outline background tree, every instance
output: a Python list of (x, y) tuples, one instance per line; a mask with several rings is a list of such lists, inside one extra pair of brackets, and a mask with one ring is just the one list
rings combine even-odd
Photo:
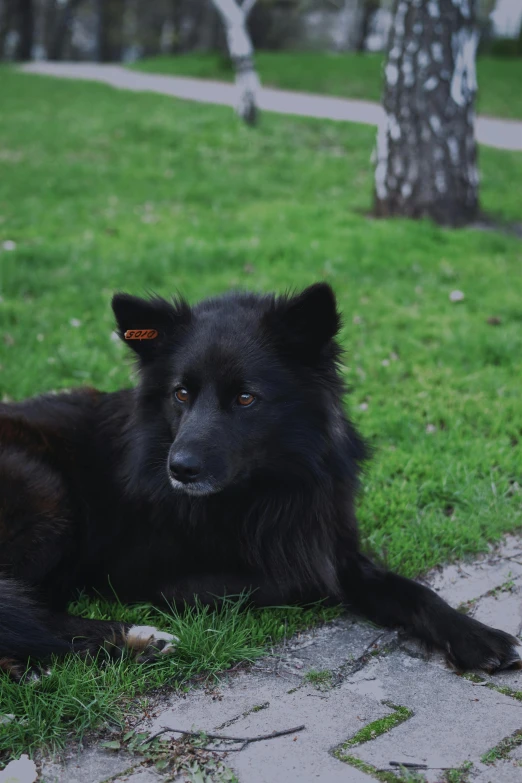
[(384, 107), (386, 116), (378, 134), (375, 180), (375, 213), (380, 216), (401, 215), (411, 217), (428, 216), (441, 224), (460, 225), (475, 220), (478, 212), (478, 188), (477, 149), (474, 132), (474, 101), (476, 90), (475, 58), (478, 39), (475, 23), (475, 0), (397, 0), (385, 73)]
[(5, 42), (13, 21), (15, 9), (15, 4), (14, 0), (4, 0), (0, 4), (0, 58), (3, 58), (5, 54)]
[(123, 17), (125, 9), (125, 0), (97, 0), (97, 58), (99, 62), (113, 62), (121, 60), (123, 47)]
[(86, 0), (64, 0), (66, 1), (58, 5), (55, 1), (53, 9), (54, 13), (50, 23), (51, 29), (49, 37), (48, 52), (48, 58), (54, 60), (61, 60), (63, 57), (66, 40), (70, 32), (76, 11)]
[(364, 52), (366, 49), (366, 41), (368, 37), (372, 20), (375, 13), (379, 10), (380, 4), (377, 0), (363, 0), (359, 21), (359, 27), (357, 33), (355, 44), (355, 50), (359, 52)]
[(34, 13), (33, 0), (17, 0), (15, 6), (17, 13), (17, 22), (18, 42), (15, 55), (17, 60), (23, 61), (31, 59), (34, 37)]
[(234, 0), (212, 0), (222, 19), (225, 26), (228, 47), (235, 73), (235, 81), (238, 93), (236, 112), (248, 124), (252, 125), (256, 123), (258, 114), (257, 96), (260, 84), (254, 65), (254, 52), (252, 44), (247, 28), (247, 17), (255, 4), (256, 0), (243, 0), (242, 6)]

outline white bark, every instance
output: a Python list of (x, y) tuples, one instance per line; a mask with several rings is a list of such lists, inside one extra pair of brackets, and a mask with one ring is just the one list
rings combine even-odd
[(260, 84), (258, 76), (255, 70), (253, 58), (254, 52), (251, 40), (247, 30), (246, 23), (247, 17), (254, 5), (256, 0), (247, 0), (241, 5), (235, 0), (212, 0), (222, 19), (225, 26), (228, 47), (235, 71), (235, 82), (237, 90), (237, 103), (236, 110), (239, 116), (248, 124), (255, 124), (258, 112), (258, 95)]
[(468, 95), (474, 95), (477, 89), (476, 72), (475, 64), (476, 58), (476, 52), (479, 38), (476, 30), (468, 30), (463, 28), (452, 36), (452, 44), (454, 52), (454, 69), (452, 77), (450, 90), (453, 101), (460, 107), (465, 106), (468, 101)]
[(375, 182), (375, 209), (379, 216), (399, 215), (415, 217), (429, 216), (441, 223), (455, 225), (473, 221), (478, 213), (478, 178), (473, 108), (476, 89), (475, 60), (478, 36), (474, 23), (476, 0), (396, 0), (395, 23), (391, 32), (390, 50), (385, 70), (384, 116), (377, 135)]
[(241, 8), (245, 16), (247, 19), (256, 2), (256, 0), (244, 0), (241, 6)]

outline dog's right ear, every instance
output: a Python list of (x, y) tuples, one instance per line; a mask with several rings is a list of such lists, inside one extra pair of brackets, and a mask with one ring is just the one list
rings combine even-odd
[(171, 303), (160, 297), (154, 297), (147, 299), (137, 297), (124, 293), (116, 293), (112, 300), (112, 307), (117, 323), (119, 337), (132, 348), (143, 362), (151, 361), (169, 342), (173, 340), (180, 329), (190, 323), (191, 313), (189, 305), (181, 298), (175, 300)]
[(265, 317), (265, 321), (283, 349), (289, 350), (291, 355), (314, 361), (323, 349), (335, 336), (339, 330), (341, 323), (340, 315), (337, 310), (335, 295), (331, 287), (326, 282), (319, 282), (294, 295), (284, 295), (275, 299), (272, 307)]

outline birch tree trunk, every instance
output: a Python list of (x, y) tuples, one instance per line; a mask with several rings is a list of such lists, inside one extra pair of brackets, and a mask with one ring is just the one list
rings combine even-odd
[(254, 125), (258, 117), (257, 97), (260, 84), (258, 76), (255, 70), (253, 57), (254, 51), (246, 25), (247, 18), (254, 5), (256, 0), (245, 0), (241, 6), (236, 0), (213, 0), (214, 5), (218, 11), (225, 26), (228, 48), (235, 72), (235, 81), (238, 94), (236, 110), (239, 116), (249, 125)]
[(478, 211), (478, 185), (477, 150), (474, 132), (474, 101), (476, 90), (475, 56), (479, 35), (475, 27), (475, 0), (397, 0), (385, 74), (384, 106), (385, 118), (378, 132), (376, 155), (375, 188), (375, 213), (379, 216), (429, 217), (441, 224), (462, 225), (476, 219)]

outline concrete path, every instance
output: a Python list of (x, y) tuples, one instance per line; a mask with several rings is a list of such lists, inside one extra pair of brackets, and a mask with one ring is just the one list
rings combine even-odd
[[(447, 669), (439, 657), (427, 658), (412, 641), (346, 616), (317, 630), (298, 635), (259, 661), (251, 670), (226, 674), (215, 686), (195, 689), (186, 694), (166, 696), (151, 709), (152, 717), (139, 729), (155, 733), (164, 727), (250, 738), (293, 729), (292, 733), (247, 744), (204, 742), (211, 750), (197, 750), (178, 734), (166, 734), (148, 754), (135, 756), (121, 750), (115, 754), (95, 747), (69, 758), (65, 766), (44, 762), (39, 780), (48, 783), (101, 783), (109, 780), (130, 783), (166, 783), (173, 780), (216, 782), (237, 779), (242, 783), (371, 783), (374, 779), (437, 783), (520, 783), (522, 779), (522, 670), (491, 676), (481, 674), (462, 677)], [(431, 573), (428, 581), (449, 603), (522, 638), (522, 537), (509, 537), (501, 548), (477, 560)], [(160, 759), (171, 764), (170, 770), (158, 771), (154, 763)], [(175, 769), (181, 757), (189, 759), (183, 771)], [(408, 765), (409, 777), (391, 762)]]
[[(137, 72), (120, 66), (89, 63), (46, 62), (42, 61), (27, 64), (21, 67), (26, 72), (58, 77), (91, 80), (105, 83), (117, 88), (145, 92), (149, 91), (197, 102), (235, 106), (236, 94), (233, 84), (197, 79), (166, 76)], [(285, 114), (378, 125), (383, 115), (383, 111), (379, 104), (367, 101), (353, 100), (267, 88), (261, 88), (259, 101), (261, 110)], [(522, 151), (522, 122), (478, 116), (476, 124), (476, 135), (479, 142), (485, 145), (501, 149)]]

